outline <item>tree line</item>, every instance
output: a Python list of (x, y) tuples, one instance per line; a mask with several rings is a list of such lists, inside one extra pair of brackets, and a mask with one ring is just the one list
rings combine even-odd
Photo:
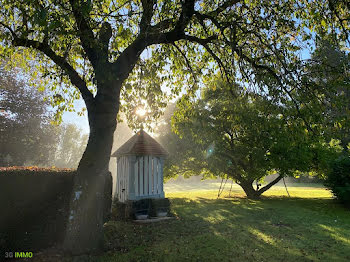
[(0, 166), (31, 166), (77, 168), (80, 159), (86, 145), (88, 134), (84, 134), (76, 125), (70, 124), (56, 125), (52, 124), (52, 107), (48, 100), (44, 100), (45, 94), (35, 89), (29, 88), (26, 83), (27, 78), (20, 69), (6, 70), (1, 66), (0, 73), (0, 147)]

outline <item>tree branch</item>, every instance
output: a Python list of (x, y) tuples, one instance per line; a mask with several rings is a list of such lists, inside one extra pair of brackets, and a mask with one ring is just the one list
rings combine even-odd
[(228, 79), (229, 74), (226, 69), (223, 63), (219, 57), (215, 54), (213, 50), (212, 51), (208, 44), (209, 43), (213, 40), (216, 40), (217, 38), (218, 37), (214, 35), (204, 39), (202, 38), (195, 37), (193, 36), (185, 35), (183, 39), (188, 40), (188, 41), (197, 43), (203, 46), (207, 51), (213, 58), (218, 64), (222, 75), (225, 75), (227, 81), (230, 83), (229, 77)]
[(143, 13), (140, 24), (140, 32), (141, 34), (145, 33), (150, 26), (150, 25), (154, 10), (153, 8), (155, 1), (153, 0), (141, 0), (142, 5), (143, 9)]
[(112, 37), (112, 28), (109, 22), (104, 22), (101, 27), (100, 31), (99, 32), (99, 40), (101, 44), (102, 58), (106, 63), (108, 60), (108, 50), (110, 38)]
[(294, 98), (290, 91), (285, 87), (280, 78), (273, 69), (266, 65), (258, 64), (252, 59), (247, 56), (240, 51), (239, 50), (238, 55), (249, 63), (256, 69), (262, 69), (266, 71), (276, 80), (278, 84), (291, 100), (295, 107), (299, 116), (304, 122), (308, 130), (314, 133), (313, 129), (312, 128), (308, 122), (302, 114), (300, 110), (300, 108), (297, 102)]
[(159, 32), (160, 34), (163, 30), (164, 31), (168, 29), (173, 25), (172, 20), (173, 19), (167, 19), (160, 21), (160, 22), (153, 26), (151, 26), (151, 29), (153, 33)]
[(96, 48), (97, 45), (95, 37), (92, 30), (81, 11), (82, 7), (78, 0), (69, 0), (78, 28), (78, 32), (82, 46), (90, 61), (92, 65), (95, 69), (97, 68), (98, 60), (98, 54)]
[(134, 67), (142, 52), (147, 46), (147, 44), (145, 40), (139, 35), (120, 55), (116, 61), (112, 63), (112, 70), (116, 73), (116, 77), (117, 81), (124, 81), (128, 76)]
[(231, 6), (240, 2), (240, 0), (229, 0), (231, 1), (226, 1), (216, 9), (212, 11), (207, 13), (206, 15), (212, 16), (216, 16), (218, 15), (226, 9)]
[[(343, 31), (346, 37), (345, 37), (347, 42), (350, 44), (350, 41), (348, 31), (345, 27), (343, 23), (345, 21), (350, 20), (348, 19), (342, 19), (339, 14), (337, 10), (337, 7), (334, 5), (337, 3), (332, 1), (334, 0), (329, 0), (329, 6), (330, 10), (334, 13), (336, 17), (339, 21)], [(349, 6), (348, 7), (349, 9)]]
[(189, 60), (187, 58), (184, 52), (174, 43), (171, 44), (178, 50), (178, 51), (182, 56), (184, 59), (186, 63), (188, 68), (191, 72), (192, 75), (195, 82), (198, 83), (196, 76), (193, 70)]
[(58, 55), (51, 49), (47, 43), (42, 43), (38, 41), (26, 39), (17, 38), (15, 34), (13, 41), (13, 45), (19, 47), (31, 47), (38, 50), (42, 52), (46, 55), (64, 71), (68, 76), (72, 84), (76, 86), (79, 90), (88, 108), (91, 105), (94, 99), (92, 93), (88, 89), (85, 82), (68, 62), (62, 57)]
[(10, 32), (14, 37), (15, 33), (10, 26), (7, 25), (0, 21), (0, 25), (1, 25), (6, 28), (6, 29), (10, 31)]
[(180, 15), (179, 19), (176, 24), (174, 30), (177, 34), (184, 34), (184, 31), (186, 27), (190, 21), (194, 13), (194, 4), (195, 0), (184, 0), (186, 1), (182, 2), (182, 11)]
[(278, 183), (283, 177), (284, 176), (280, 175), (278, 177), (265, 186), (259, 189), (258, 192), (261, 194), (268, 190), (269, 189), (274, 185)]
[[(183, 39), (184, 31), (190, 20), (193, 14), (194, 10), (194, 0), (185, 0), (182, 4), (182, 11), (180, 16), (176, 24), (174, 29), (169, 32), (161, 33), (155, 29), (159, 27), (158, 24), (150, 28), (154, 29), (149, 31), (145, 36), (141, 31), (138, 36), (121, 54), (118, 58), (113, 64), (113, 71), (118, 72), (118, 76), (117, 77), (118, 81), (122, 81), (128, 76), (135, 64), (143, 50), (148, 46), (153, 44), (170, 43)], [(145, 18), (143, 19), (151, 19), (150, 10), (144, 14)], [(144, 0), (145, 4), (146, 6), (146, 0)]]
[[(157, 24), (151, 27), (150, 34), (149, 44), (172, 43), (183, 38), (181, 38), (185, 33), (185, 28), (189, 23), (194, 13), (194, 4), (195, 0), (185, 0), (182, 4), (182, 10), (179, 18), (174, 26), (171, 19), (168, 19), (161, 21)], [(169, 32), (163, 32), (171, 28), (172, 25), (175, 27)]]

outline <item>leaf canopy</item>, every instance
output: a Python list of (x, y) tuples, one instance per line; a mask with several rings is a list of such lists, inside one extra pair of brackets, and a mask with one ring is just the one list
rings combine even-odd
[[(198, 1), (191, 0), (177, 1), (152, 0), (132, 1), (125, 0), (87, 1), (69, 0), (21, 1), (1, 0), (0, 23), (0, 56), (11, 56), (11, 62), (22, 61), (33, 74), (39, 73), (46, 80), (44, 84), (62, 97), (52, 100), (59, 112), (66, 110), (74, 110), (72, 104), (74, 100), (82, 97), (86, 102), (105, 92), (104, 83), (122, 80), (123, 84), (121, 95), (124, 100), (124, 112), (132, 113), (137, 102), (135, 96), (146, 97), (156, 117), (164, 104), (164, 87), (168, 88), (172, 94), (179, 95), (182, 89), (193, 95), (199, 86), (203, 84), (203, 76), (210, 76), (219, 70), (231, 82), (239, 82), (267, 93), (279, 100), (293, 99), (291, 91), (299, 85), (298, 76), (303, 67), (303, 53), (314, 46), (315, 40), (326, 36), (333, 41), (349, 47), (349, 6), (346, 1), (292, 1), (218, 0)], [(148, 78), (142, 85), (136, 84), (141, 77)], [(112, 92), (112, 96), (119, 96), (119, 90)], [(294, 105), (297, 109), (300, 105), (295, 101)], [(149, 54), (142, 53), (146, 49)]]

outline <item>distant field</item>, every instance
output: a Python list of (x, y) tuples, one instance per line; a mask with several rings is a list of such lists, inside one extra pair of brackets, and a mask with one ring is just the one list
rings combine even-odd
[[(182, 191), (184, 196), (187, 195), (193, 196), (198, 195), (198, 191), (215, 191), (218, 192), (221, 183), (221, 179), (213, 180), (209, 180), (209, 179), (201, 181), (199, 177), (192, 177), (188, 179), (181, 178), (177, 180), (171, 180), (164, 184), (164, 190), (167, 197), (171, 197), (175, 195), (180, 195)], [(298, 197), (307, 198), (314, 197), (331, 198), (332, 196), (331, 192), (324, 188), (322, 184), (308, 183), (290, 183), (286, 182), (287, 189), (291, 197)], [(274, 186), (263, 194), (263, 196), (288, 196), (283, 182), (280, 182)], [(232, 186), (231, 195), (232, 196), (240, 197), (244, 196), (244, 192), (240, 186), (234, 183)], [(228, 197), (231, 187), (231, 181), (227, 181), (222, 194), (221, 197)], [(211, 192), (209, 195), (216, 197), (216, 195)]]

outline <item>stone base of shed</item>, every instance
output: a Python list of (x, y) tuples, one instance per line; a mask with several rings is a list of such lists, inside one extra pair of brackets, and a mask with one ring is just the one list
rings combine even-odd
[(165, 217), (158, 217), (152, 218), (141, 220), (133, 220), (133, 222), (143, 224), (153, 223), (162, 221), (166, 220), (175, 219), (175, 217), (171, 217), (167, 216)]
[(115, 201), (112, 206), (111, 220), (139, 220), (152, 218), (157, 217), (164, 217), (170, 215), (170, 202), (168, 198), (157, 198), (159, 199), (151, 198), (136, 200), (128, 200), (124, 202)]

